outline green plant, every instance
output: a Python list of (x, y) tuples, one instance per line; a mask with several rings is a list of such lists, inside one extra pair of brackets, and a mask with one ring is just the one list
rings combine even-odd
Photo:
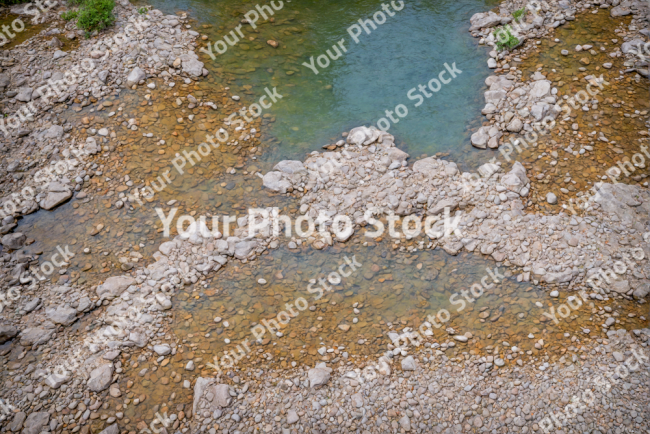
[(142, 7), (137, 9), (138, 13), (142, 15), (146, 14), (148, 11), (149, 10), (145, 7)]
[(78, 11), (70, 10), (71, 11), (66, 11), (61, 14), (61, 18), (66, 21), (68, 21), (77, 18), (78, 14)]
[(511, 49), (515, 47), (520, 43), (519, 39), (512, 34), (510, 26), (504, 26), (503, 28), (496, 30), (493, 34), (496, 39), (496, 45), (497, 51), (501, 51), (506, 48)]
[(77, 17), (77, 26), (88, 33), (97, 30), (101, 30), (113, 24), (115, 20), (115, 18), (112, 11), (113, 11), (115, 4), (114, 0), (85, 0), (81, 5)]
[(514, 20), (517, 21), (526, 14), (526, 8), (521, 8), (521, 9), (514, 11), (512, 15), (513, 15)]

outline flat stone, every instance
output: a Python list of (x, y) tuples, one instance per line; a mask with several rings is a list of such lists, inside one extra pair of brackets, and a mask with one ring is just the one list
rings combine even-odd
[(18, 329), (15, 327), (11, 325), (0, 325), (0, 344), (3, 344), (8, 341), (12, 339), (18, 335)]
[(401, 364), (402, 370), (407, 371), (415, 371), (417, 367), (417, 365), (413, 356), (408, 356), (403, 359), (402, 358)]
[(4, 235), (0, 241), (3, 246), (7, 249), (12, 250), (17, 250), (21, 248), (24, 244), (26, 240), (26, 236), (20, 232), (10, 233), (11, 234)]
[(130, 286), (136, 283), (132, 277), (124, 275), (125, 276), (114, 276), (109, 278), (102, 284), (97, 286), (96, 293), (100, 298), (112, 300), (114, 298), (120, 295)]
[(308, 376), (310, 383), (310, 387), (313, 388), (321, 386), (325, 384), (329, 381), (332, 369), (325, 366), (326, 364), (322, 363), (308, 371)]
[(66, 191), (64, 192), (48, 192), (46, 198), (39, 203), (40, 207), (46, 210), (50, 210), (65, 202), (72, 197), (73, 194), (72, 191)]
[(21, 434), (39, 434), (48, 423), (50, 416), (48, 412), (34, 412), (29, 415), (26, 419), (24, 423), (24, 428)]
[(88, 389), (93, 392), (100, 392), (104, 390), (109, 387), (112, 381), (113, 373), (113, 364), (104, 364), (94, 369), (90, 374), (90, 378), (87, 384)]

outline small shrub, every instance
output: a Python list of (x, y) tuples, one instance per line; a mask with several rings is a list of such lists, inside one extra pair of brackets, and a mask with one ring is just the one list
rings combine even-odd
[(514, 11), (513, 14), (512, 14), (515, 21), (519, 21), (521, 17), (523, 17), (526, 13), (526, 8), (521, 8), (521, 9)]
[(138, 8), (138, 10), (137, 10), (139, 14), (143, 15), (147, 13), (148, 11), (149, 10), (145, 7), (140, 7), (142, 8)]
[(114, 0), (85, 0), (80, 8), (78, 12), (77, 26), (89, 33), (98, 30), (102, 30), (108, 27), (114, 23), (115, 18), (112, 12), (115, 6)]
[(509, 26), (505, 26), (504, 28), (497, 30), (493, 33), (496, 39), (496, 45), (497, 51), (501, 51), (506, 48), (511, 49), (517, 46), (520, 42), (518, 38), (513, 35)]
[(74, 11), (70, 10), (71, 11), (66, 11), (61, 14), (61, 18), (66, 21), (69, 21), (74, 19), (77, 18), (78, 14), (78, 11)]

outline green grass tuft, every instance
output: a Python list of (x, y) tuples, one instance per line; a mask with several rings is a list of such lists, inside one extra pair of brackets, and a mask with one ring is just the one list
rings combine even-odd
[(114, 0), (69, 0), (69, 4), (79, 6), (78, 11), (70, 11), (64, 12), (60, 17), (66, 21), (76, 19), (77, 27), (85, 31), (87, 37), (94, 31), (100, 31), (110, 26), (115, 22), (115, 18), (113, 14), (113, 10), (115, 6)]
[(512, 15), (513, 15), (514, 20), (517, 21), (526, 14), (526, 8), (521, 8), (521, 9), (514, 11)]
[(496, 30), (493, 34), (496, 39), (496, 45), (497, 51), (503, 51), (505, 48), (512, 49), (520, 43), (519, 39), (512, 34), (510, 26), (504, 26), (503, 28)]

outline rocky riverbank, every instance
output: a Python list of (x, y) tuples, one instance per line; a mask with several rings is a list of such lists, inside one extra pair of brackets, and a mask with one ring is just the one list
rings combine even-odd
[[(216, 375), (195, 345), (181, 340), (172, 329), (178, 295), (198, 286), (223, 267), (238, 267), (288, 241), (266, 232), (250, 237), (247, 217), (238, 220), (234, 235), (226, 239), (195, 234), (163, 243), (148, 266), (134, 266), (126, 275), (107, 278), (101, 285), (43, 283), (34, 288), (22, 287), (21, 297), (1, 313), (2, 397), (13, 409), (2, 431), (123, 434), (152, 428), (139, 411), (145, 400), (157, 399), (153, 411), (162, 414), (156, 429), (185, 432), (542, 432), (551, 414), (563, 411), (575, 395), (585, 404), (558, 423), (567, 432), (645, 432), (650, 401), (647, 357), (650, 333), (647, 329), (616, 331), (610, 305), (590, 311), (611, 330), (598, 338), (576, 332), (559, 361), (549, 359), (544, 341), (535, 343), (539, 351), (523, 362), (515, 347), (463, 350), (478, 338), (449, 329), (445, 341), (423, 337), (423, 347), (395, 346), (388, 337), (382, 360), (358, 359), (336, 347), (336, 358), (318, 366), (296, 366), (279, 369), (262, 364), (264, 348), (254, 344), (239, 366)], [(365, 215), (371, 208), (378, 219), (387, 216), (432, 218), (432, 234), (394, 239), (395, 250), (412, 252), (440, 248), (452, 256), (464, 251), (487, 256), (522, 281), (545, 286), (555, 298), (560, 291), (615, 306), (621, 298), (645, 304), (650, 289), (647, 240), (650, 193), (640, 185), (602, 184), (583, 213), (532, 214), (531, 181), (523, 164), (504, 170), (498, 162), (486, 163), (474, 174), (460, 172), (454, 162), (428, 156), (409, 164), (409, 155), (395, 147), (392, 135), (361, 126), (352, 130), (326, 152), (313, 152), (303, 161), (284, 161), (260, 178), (267, 189), (299, 199), (299, 215), (330, 218), (343, 214), (352, 220), (355, 231), (343, 235), (329, 223), (326, 231), (305, 239), (288, 240), (290, 249), (305, 243), (318, 250), (362, 236), (369, 229)], [(29, 42), (12, 52), (9, 92), (17, 92), (4, 103), (16, 111), (33, 100), (35, 87), (47, 78), (31, 72), (36, 49), (58, 58), (46, 64), (53, 77), (90, 56), (103, 68), (82, 76), (84, 84), (69, 91), (53, 109), (36, 97), (37, 116), (6, 143), (17, 157), (1, 188), (18, 192), (26, 185), (34, 185), (39, 194), (15, 214), (29, 213), (82, 189), (86, 177), (107, 175), (109, 168), (88, 163), (76, 164), (74, 172), (42, 187), (28, 182), (39, 167), (70, 157), (68, 150), (77, 145), (74, 126), (56, 119), (60, 111), (93, 103), (127, 85), (135, 86), (154, 75), (168, 84), (197, 79), (206, 73), (193, 54), (195, 33), (185, 29), (181, 18), (148, 11), (149, 26), (126, 48), (91, 39), (74, 52), (61, 56), (52, 48), (36, 48)], [(541, 76), (534, 77), (535, 84), (519, 86), (515, 76), (490, 77), (491, 92), (504, 92), (506, 102), (513, 99), (509, 91), (524, 88), (535, 97), (529, 112), (551, 110), (552, 88)], [(91, 155), (113, 152), (115, 139), (108, 128), (86, 131), (82, 149), (93, 148)], [(24, 271), (27, 262), (18, 252), (26, 239), (13, 233), (6, 240), (5, 269)], [(177, 383), (194, 401), (176, 395), (152, 396), (133, 392), (148, 387), (162, 371), (161, 384)], [(530, 31), (544, 37), (543, 24), (563, 24), (558, 12), (562, 5), (553, 3)], [(505, 119), (500, 98), (492, 113), (496, 128), (508, 127), (516, 118)], [(131, 6), (118, 6), (120, 24), (137, 15)], [(7, 233), (16, 225), (12, 216), (3, 221)], [(445, 213), (456, 223), (446, 232)], [(487, 130), (486, 144), (498, 135)], [(595, 400), (584, 400), (588, 389)], [(446, 350), (457, 351), (452, 361)], [(508, 14), (517, 6), (506, 4)], [(7, 280), (7, 288), (19, 282)]]

